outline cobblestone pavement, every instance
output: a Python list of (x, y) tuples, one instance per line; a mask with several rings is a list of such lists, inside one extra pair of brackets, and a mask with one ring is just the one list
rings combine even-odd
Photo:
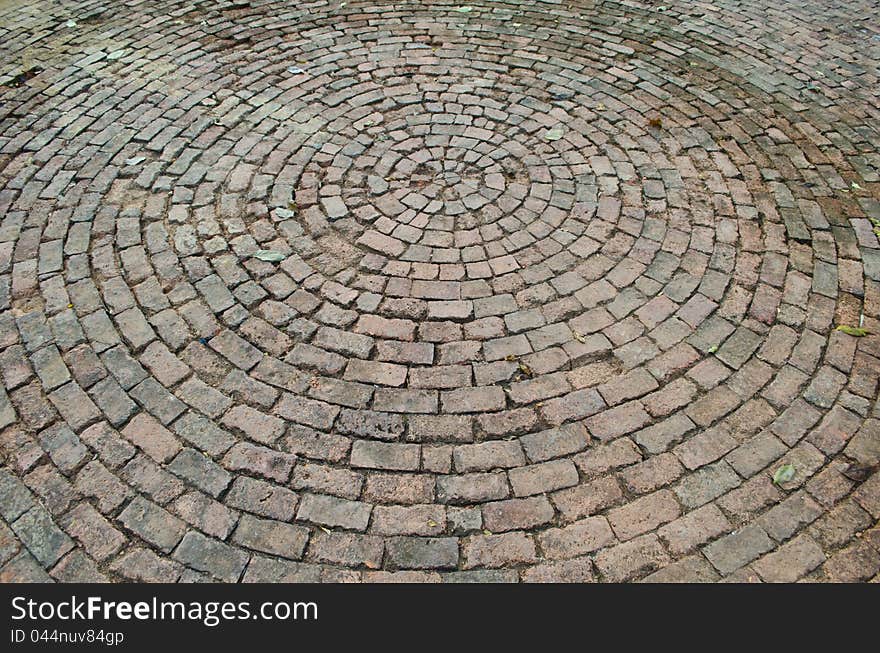
[(850, 3), (737, 1), (413, 3), (218, 1), (58, 2), (0, 1), (0, 396), (0, 576), (1, 580), (274, 581), (877, 581), (880, 570), (880, 336), (837, 331), (840, 324), (880, 334), (880, 29), (877, 0)]

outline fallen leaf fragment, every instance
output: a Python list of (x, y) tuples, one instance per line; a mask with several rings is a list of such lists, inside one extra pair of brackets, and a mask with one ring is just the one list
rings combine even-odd
[(870, 333), (865, 329), (860, 327), (854, 327), (846, 325), (840, 325), (835, 329), (848, 335), (856, 337), (864, 337)]
[(258, 250), (253, 257), (263, 261), (272, 262), (279, 262), (284, 260), (287, 256), (283, 253), (276, 250)]
[(795, 476), (795, 467), (791, 464), (786, 464), (777, 469), (773, 476), (773, 483), (779, 485), (780, 485), (789, 481)]
[(880, 468), (880, 464), (869, 465), (859, 464), (851, 464), (842, 472), (843, 476), (857, 482), (862, 482), (866, 480), (876, 471)]
[(564, 134), (564, 129), (560, 126), (551, 129), (546, 132), (545, 138), (550, 141), (555, 141), (561, 139)]

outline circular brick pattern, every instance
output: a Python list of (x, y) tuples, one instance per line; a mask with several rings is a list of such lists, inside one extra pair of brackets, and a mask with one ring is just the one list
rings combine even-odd
[(135, 5), (121, 15), (89, 3), (14, 3), (3, 11), (5, 65), (0, 70), (0, 341), (1, 579), (220, 581), (870, 580), (880, 571), (880, 413), (876, 403), (880, 368), (880, 197), (876, 28), (822, 5), (639, 3), (319, 4), (306, 8), (258, 1)]

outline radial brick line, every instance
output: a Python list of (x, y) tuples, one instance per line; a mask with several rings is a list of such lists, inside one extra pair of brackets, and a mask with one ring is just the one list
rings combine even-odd
[(870, 2), (630, 2), (414, 2), (134, 1), (124, 3), (11, 0), (0, 6), (0, 581), (78, 581), (867, 581), (880, 579), (880, 242), (880, 35)]

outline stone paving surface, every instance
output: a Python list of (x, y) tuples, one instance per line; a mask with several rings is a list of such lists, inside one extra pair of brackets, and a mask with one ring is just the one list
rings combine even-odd
[[(880, 243), (880, 31), (876, 2), (545, 2), (413, 3), (222, 1), (0, 1), (0, 398), (0, 581), (863, 581), (880, 579), (880, 405)], [(836, 329), (840, 325), (865, 328), (862, 338)]]

